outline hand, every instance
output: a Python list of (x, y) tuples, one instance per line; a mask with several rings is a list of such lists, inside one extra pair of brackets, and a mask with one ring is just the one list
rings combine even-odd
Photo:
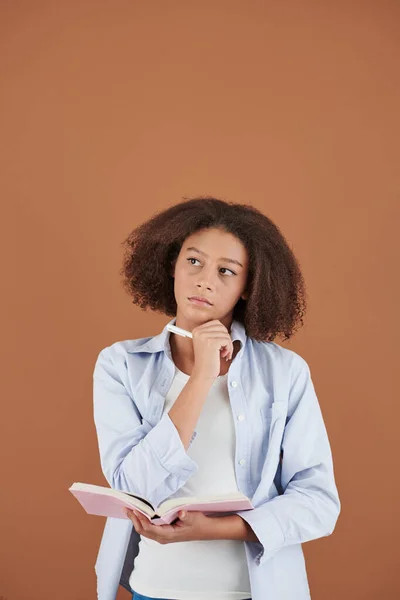
[(218, 320), (212, 320), (196, 327), (192, 330), (192, 334), (194, 350), (194, 364), (192, 377), (198, 375), (203, 379), (215, 379), (219, 376), (220, 370), (220, 360), (227, 357), (232, 358), (234, 350), (231, 337), (226, 327)]
[(128, 517), (132, 520), (135, 530), (140, 535), (156, 541), (161, 544), (177, 542), (210, 539), (210, 535), (212, 523), (212, 517), (208, 517), (201, 512), (195, 511), (180, 511), (178, 514), (179, 519), (175, 524), (165, 525), (153, 525), (147, 518), (137, 511), (131, 511), (127, 510)]

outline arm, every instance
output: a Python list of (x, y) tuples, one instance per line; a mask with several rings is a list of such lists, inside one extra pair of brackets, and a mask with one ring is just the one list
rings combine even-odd
[(248, 523), (238, 515), (226, 515), (228, 516), (216, 517), (211, 517), (209, 522), (210, 526), (208, 536), (207, 534), (207, 539), (212, 539), (239, 540), (251, 542), (259, 542), (258, 538)]
[(251, 551), (257, 564), (261, 564), (270, 558), (280, 549), (289, 545), (302, 543), (332, 534), (341, 509), (337, 488), (335, 484), (332, 457), (329, 441), (308, 365), (303, 358), (300, 369), (291, 386), (289, 398), (289, 418), (286, 425), (282, 443), (283, 455), (281, 477), (281, 482), (284, 493), (250, 511), (241, 511), (236, 513), (250, 525), (258, 538), (259, 543), (251, 544)]
[[(102, 471), (110, 486), (115, 489), (132, 493), (146, 498), (153, 504), (158, 504), (182, 487), (189, 478), (197, 469), (197, 465), (187, 454), (178, 431), (168, 413), (164, 414), (158, 423), (153, 427), (141, 416), (134, 400), (123, 383), (121, 376), (121, 368), (116, 365), (119, 357), (115, 356), (112, 347), (107, 347), (100, 352), (95, 365), (93, 376), (94, 419), (97, 435)], [(192, 399), (195, 393), (194, 385), (184, 388), (176, 401), (186, 405), (188, 398)]]
[(207, 379), (199, 375), (192, 375), (187, 382), (185, 386), (169, 411), (169, 417), (176, 427), (185, 449), (189, 447), (191, 438), (205, 401), (208, 394), (213, 384), (214, 379)]

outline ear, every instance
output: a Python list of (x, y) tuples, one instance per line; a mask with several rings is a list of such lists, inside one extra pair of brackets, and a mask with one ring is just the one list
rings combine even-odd
[(243, 300), (247, 300), (248, 298), (248, 292), (246, 291), (244, 291), (241, 296), (241, 297)]

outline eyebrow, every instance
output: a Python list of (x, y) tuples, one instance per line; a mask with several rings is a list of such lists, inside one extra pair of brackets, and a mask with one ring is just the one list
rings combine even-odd
[[(238, 261), (234, 259), (223, 257), (222, 256), (219, 260), (238, 265), (241, 267), (243, 267), (243, 265)], [(190, 251), (194, 251), (196, 252), (207, 257), (209, 256), (204, 252), (194, 247), (190, 247), (186, 249), (188, 253)]]

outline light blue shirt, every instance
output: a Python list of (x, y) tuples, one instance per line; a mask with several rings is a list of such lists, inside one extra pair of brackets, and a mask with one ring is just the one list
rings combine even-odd
[[(244, 542), (250, 578), (252, 600), (306, 600), (311, 598), (301, 543), (332, 534), (335, 527), (341, 507), (334, 476), (331, 450), (325, 425), (307, 363), (299, 354), (274, 342), (259, 342), (248, 336), (242, 323), (234, 320), (231, 327), (231, 340), (240, 340), (241, 346), (228, 371), (227, 383), (236, 436), (235, 470), (238, 489), (251, 499), (256, 509), (237, 512), (254, 530), (260, 542)], [(177, 431), (167, 412), (163, 414), (164, 400), (176, 373), (169, 342), (170, 333), (165, 326), (161, 333), (155, 336), (116, 342), (100, 351), (93, 372), (94, 415), (102, 471), (110, 487), (146, 497), (155, 506), (179, 490), (199, 467), (187, 454)], [(132, 593), (128, 580), (133, 568), (140, 538), (130, 520), (107, 518), (95, 566), (98, 600), (115, 600), (119, 584)]]

